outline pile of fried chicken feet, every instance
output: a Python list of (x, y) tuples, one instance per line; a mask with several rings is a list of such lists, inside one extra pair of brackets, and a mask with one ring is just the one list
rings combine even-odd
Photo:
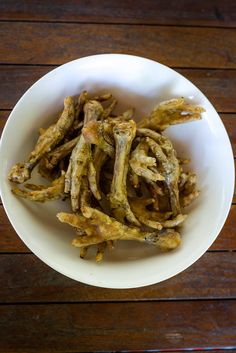
[[(18, 163), (11, 168), (8, 177), (11, 182), (25, 185), (21, 188), (15, 187), (11, 190), (15, 195), (35, 201), (43, 202), (60, 198), (70, 198), (72, 213), (61, 212), (57, 214), (59, 220), (75, 228), (76, 237), (71, 243), (80, 249), (80, 257), (84, 258), (90, 246), (97, 244), (96, 261), (101, 262), (106, 247), (113, 249), (116, 240), (134, 240), (154, 245), (161, 251), (173, 250), (182, 243), (178, 228), (188, 216), (182, 212), (199, 194), (196, 183), (196, 175), (190, 171), (185, 172), (183, 168), (189, 161), (179, 159), (169, 138), (162, 134), (168, 126), (200, 119), (204, 108), (187, 103), (184, 98), (171, 99), (158, 104), (149, 115), (138, 122), (134, 120), (135, 112), (132, 108), (118, 115), (113, 114), (118, 101), (109, 93), (90, 98), (87, 91), (83, 91), (79, 96), (73, 97), (69, 96), (64, 99), (64, 109), (56, 122), (45, 129), (40, 128), (38, 141), (25, 163)], [(31, 177), (32, 170), (37, 166), (39, 175), (51, 181), (49, 186), (26, 183)]]

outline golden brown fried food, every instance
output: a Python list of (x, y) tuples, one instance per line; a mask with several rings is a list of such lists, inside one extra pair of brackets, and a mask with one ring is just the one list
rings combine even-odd
[(135, 189), (139, 188), (140, 184), (139, 176), (131, 169), (130, 171), (129, 169), (129, 179), (131, 184)]
[(96, 170), (93, 162), (92, 159), (90, 159), (89, 163), (88, 164), (88, 172), (87, 172), (89, 184), (91, 190), (94, 196), (97, 200), (99, 200), (101, 199), (101, 195), (100, 191), (98, 187), (97, 181)]
[(149, 146), (145, 140), (146, 139), (142, 139), (137, 146), (133, 152), (131, 153), (131, 157), (129, 163), (133, 171), (138, 175), (148, 179), (156, 182), (158, 180), (165, 180), (164, 176), (159, 173), (156, 167), (157, 166), (156, 159), (153, 157), (148, 156)]
[(124, 112), (123, 113), (120, 117), (123, 121), (124, 120), (128, 121), (134, 118), (135, 110), (134, 108), (131, 108), (129, 109)]
[[(16, 195), (33, 201), (42, 202), (53, 200), (60, 198), (64, 195), (64, 188), (65, 174), (66, 173), (62, 172), (61, 177), (53, 181), (51, 185), (48, 187), (40, 187), (38, 190), (37, 186), (30, 185), (30, 188), (34, 191), (30, 191), (17, 188), (12, 189), (12, 192)], [(29, 185), (28, 183), (28, 187), (29, 189)]]
[(62, 212), (57, 214), (58, 219), (62, 222), (77, 228), (83, 228), (87, 235), (85, 236), (79, 236), (73, 240), (72, 245), (79, 247), (88, 246), (104, 242), (110, 240), (135, 240), (155, 245), (158, 248), (163, 251), (172, 250), (180, 245), (181, 241), (179, 233), (172, 229), (166, 229), (159, 231), (143, 232), (136, 228), (129, 227), (123, 224), (101, 212), (96, 209), (87, 207), (85, 211), (85, 217), (78, 214), (71, 214)]
[(96, 183), (100, 193), (101, 193), (100, 190), (99, 186), (100, 184), (100, 180), (101, 170), (108, 157), (106, 153), (97, 146), (95, 146), (93, 157), (93, 161), (96, 172)]
[(155, 245), (160, 251), (169, 251), (179, 246), (181, 242), (180, 235), (176, 229), (185, 221), (187, 215), (183, 214), (182, 209), (190, 204), (198, 195), (196, 176), (193, 172), (185, 172), (184, 165), (189, 161), (178, 158), (170, 140), (161, 132), (170, 125), (200, 119), (203, 108), (186, 103), (183, 98), (162, 102), (153, 110), (148, 118), (143, 119), (137, 124), (133, 121), (134, 109), (132, 108), (115, 117), (113, 110), (117, 103), (116, 99), (106, 102), (113, 97), (108, 93), (90, 98), (87, 91), (83, 91), (76, 99), (76, 105), (73, 97), (66, 97), (64, 101), (64, 110), (57, 122), (45, 129), (40, 128), (38, 140), (26, 163), (19, 163), (13, 166), (9, 174), (9, 181), (22, 183), (30, 178), (32, 169), (38, 164), (38, 173), (53, 182), (48, 186), (26, 183), (24, 189), (14, 188), (12, 192), (21, 197), (40, 202), (70, 196), (72, 213), (57, 213), (58, 220), (72, 226), (75, 230), (76, 237), (71, 244), (80, 248), (80, 257), (84, 259), (90, 246), (97, 245), (96, 261), (99, 262), (103, 259), (106, 248), (113, 249), (115, 240), (133, 240)]
[(146, 136), (146, 140), (152, 151), (156, 157), (161, 167), (163, 175), (165, 176), (165, 182), (169, 190), (171, 206), (173, 214), (176, 215), (180, 213), (179, 194), (178, 184), (180, 171), (178, 160), (176, 157), (174, 148), (169, 148), (164, 151), (168, 154), (168, 159), (166, 155), (163, 151), (162, 147), (158, 143), (152, 139)]
[(93, 97), (93, 100), (101, 102), (106, 101), (112, 98), (112, 94), (110, 93), (106, 93)]
[[(199, 196), (199, 190), (197, 190), (197, 179), (195, 174), (190, 172), (186, 173), (185, 174), (184, 180), (181, 180), (182, 182), (179, 187), (180, 187), (181, 192), (181, 196), (180, 201), (182, 207), (186, 207), (195, 199)], [(183, 174), (185, 173), (182, 173), (182, 177), (183, 178)]]
[(42, 160), (48, 170), (51, 170), (56, 167), (60, 160), (61, 160), (71, 153), (73, 149), (76, 145), (79, 140), (80, 136), (77, 136), (77, 137), (71, 140), (56, 148), (52, 151), (44, 156)]
[(80, 207), (82, 213), (83, 215), (83, 211), (84, 207), (88, 207), (90, 206), (91, 198), (91, 191), (89, 189), (88, 179), (87, 179), (86, 175), (82, 177), (81, 184), (81, 190)]
[(75, 118), (73, 123), (66, 136), (65, 137), (64, 142), (70, 141), (71, 139), (77, 135), (78, 135), (78, 130), (82, 128), (83, 124), (83, 119), (82, 115), (84, 106), (85, 104), (88, 100), (88, 92), (86, 91), (82, 91), (79, 96), (75, 105)]
[(107, 142), (108, 141), (104, 138), (104, 134), (103, 123), (99, 121), (91, 121), (84, 127), (82, 132), (86, 142), (88, 143), (97, 145), (99, 148), (112, 158), (113, 158), (115, 153), (113, 145)]
[(66, 173), (65, 180), (65, 191), (66, 193), (70, 192), (71, 198), (71, 203), (72, 209), (75, 213), (79, 208), (79, 198), (82, 178), (86, 171), (88, 164), (90, 156), (90, 147), (85, 141), (82, 134), (79, 140), (72, 152), (70, 159), (69, 166)]
[(80, 258), (84, 259), (86, 257), (88, 249), (88, 247), (81, 247), (80, 250)]
[(104, 109), (103, 118), (104, 119), (110, 116), (114, 109), (117, 104), (117, 100), (115, 99), (114, 99), (107, 108)]
[(197, 120), (201, 119), (201, 113), (205, 111), (202, 107), (186, 103), (184, 98), (179, 98), (177, 99), (173, 99), (160, 103), (151, 113), (149, 117), (145, 118), (138, 122), (137, 126), (140, 128), (149, 128), (155, 131), (161, 131), (165, 130), (168, 126)]
[(42, 157), (47, 153), (51, 151), (64, 137), (69, 130), (73, 123), (75, 114), (74, 103), (73, 97), (66, 97), (64, 101), (64, 109), (61, 115), (56, 124), (49, 127), (39, 138), (36, 144), (34, 150), (30, 154), (27, 162), (23, 163), (19, 163), (13, 166), (8, 176), (8, 179), (13, 182), (19, 183), (23, 183), (31, 177), (31, 171)]
[[(94, 168), (91, 164), (91, 146), (86, 141), (82, 133), (79, 139), (71, 154), (69, 165), (66, 173), (65, 180), (65, 191), (66, 193), (70, 192), (71, 198), (71, 203), (72, 209), (75, 213), (79, 208), (79, 199), (82, 177), (87, 171), (90, 167), (90, 181), (92, 184), (93, 180), (91, 174), (91, 167), (94, 171)], [(103, 114), (103, 110), (102, 106), (99, 102), (92, 100), (89, 101), (84, 104), (84, 128), (92, 121), (96, 122)], [(95, 193), (98, 198), (100, 194), (96, 194), (94, 183), (92, 186), (92, 191)]]
[(93, 100), (89, 100), (89, 101), (85, 103), (84, 108), (84, 125), (85, 127), (87, 123), (91, 121), (96, 121), (100, 119), (103, 116), (104, 110), (101, 104), (97, 101)]
[(105, 250), (107, 246), (107, 242), (101, 242), (103, 243), (99, 243), (97, 246), (96, 261), (97, 263), (101, 262), (104, 256)]
[(116, 147), (116, 151), (114, 169), (112, 182), (111, 189), (109, 197), (111, 207), (115, 216), (118, 220), (122, 222), (126, 219), (130, 222), (136, 225), (140, 225), (139, 221), (135, 217), (130, 208), (127, 197), (126, 182), (129, 164), (129, 156), (132, 143), (136, 133), (136, 126), (135, 121), (131, 120), (128, 122), (123, 122), (119, 123), (113, 128), (114, 136)]
[(130, 198), (129, 200), (132, 211), (141, 223), (148, 226), (148, 227), (160, 230), (164, 227), (167, 228), (172, 228), (180, 224), (184, 221), (186, 217), (182, 215), (178, 215), (176, 219), (170, 220), (167, 224), (169, 218), (172, 216), (172, 212), (161, 212), (154, 210), (151, 211), (146, 207), (155, 203), (155, 199), (141, 198)]

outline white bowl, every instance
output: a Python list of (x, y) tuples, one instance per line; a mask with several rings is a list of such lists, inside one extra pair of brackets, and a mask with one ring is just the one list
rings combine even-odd
[[(203, 255), (217, 237), (227, 217), (231, 204), (234, 187), (234, 165), (232, 151), (228, 137), (220, 118), (211, 104), (198, 88), (181, 75), (169, 68), (156, 62), (135, 56), (114, 54), (105, 54), (82, 58), (63, 65), (47, 74), (33, 85), (21, 98), (10, 115), (2, 135), (0, 150), (0, 184), (2, 201), (7, 214), (15, 230), (28, 247), (43, 261), (57, 271), (75, 280), (96, 286), (112, 288), (131, 288), (154, 284), (174, 276), (187, 268)], [(155, 247), (134, 242), (117, 242), (114, 252), (107, 252), (103, 262), (97, 265), (91, 255), (85, 260), (79, 259), (79, 250), (70, 245), (74, 235), (73, 229), (57, 220), (56, 213), (69, 208), (66, 202), (56, 201), (40, 204), (18, 198), (11, 193), (11, 187), (6, 175), (14, 163), (24, 160), (32, 149), (37, 137), (38, 128), (49, 125), (56, 113), (62, 109), (63, 99), (66, 95), (75, 95), (85, 89), (92, 93), (111, 92), (118, 98), (120, 111), (131, 106), (136, 108), (138, 118), (146, 114), (160, 101), (181, 96), (204, 107), (206, 111), (200, 121), (174, 126), (168, 129), (167, 133), (171, 138), (180, 156), (191, 158), (191, 168), (197, 172), (201, 194), (189, 210), (189, 216), (182, 230), (182, 246), (173, 252), (158, 254)]]

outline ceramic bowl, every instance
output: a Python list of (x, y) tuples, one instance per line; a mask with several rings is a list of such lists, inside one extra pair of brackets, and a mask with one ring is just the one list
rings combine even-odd
[[(113, 54), (105, 54), (81, 58), (63, 65), (48, 73), (34, 84), (20, 99), (13, 110), (7, 122), (2, 135), (0, 150), (0, 182), (2, 202), (11, 223), (18, 234), (31, 251), (43, 261), (57, 271), (77, 281), (97, 286), (111, 288), (132, 288), (153, 284), (167, 279), (188, 268), (206, 252), (218, 235), (227, 217), (231, 204), (234, 186), (234, 164), (231, 146), (225, 129), (220, 118), (212, 105), (202, 92), (188, 80), (173, 70), (157, 62), (136, 56)], [(171, 139), (180, 157), (191, 158), (190, 168), (195, 171), (198, 177), (198, 184), (201, 191), (199, 198), (188, 209), (189, 215), (181, 231), (182, 237), (182, 245), (174, 251), (166, 253), (157, 253), (155, 247), (134, 242), (117, 241), (114, 251), (106, 253), (104, 260), (98, 265), (94, 260), (93, 250), (86, 260), (79, 259), (79, 250), (71, 245), (71, 241), (74, 237), (73, 229), (57, 220), (56, 213), (70, 209), (68, 202), (56, 201), (39, 204), (15, 197), (11, 192), (11, 186), (7, 179), (8, 171), (15, 162), (24, 161), (36, 142), (38, 129), (49, 125), (62, 108), (64, 96), (75, 95), (85, 89), (94, 94), (111, 91), (118, 100), (120, 110), (132, 107), (136, 107), (136, 120), (147, 114), (160, 101), (182, 96), (190, 102), (198, 104), (205, 108), (202, 120), (171, 127), (165, 132)]]

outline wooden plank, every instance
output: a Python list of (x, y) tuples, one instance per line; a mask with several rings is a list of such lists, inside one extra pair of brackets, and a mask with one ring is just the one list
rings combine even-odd
[(29, 87), (41, 77), (53, 69), (53, 67), (47, 66), (36, 67), (24, 66), (25, 67), (17, 66), (10, 66), (0, 65), (0, 74), (1, 90), (0, 105), (0, 109), (12, 109), (17, 102)]
[(29, 250), (22, 241), (17, 234), (11, 225), (7, 217), (2, 205), (0, 205), (0, 235), (1, 233), (0, 242), (0, 253), (3, 252), (30, 252)]
[(54, 21), (79, 22), (114, 23), (126, 23), (155, 24), (213, 26), (236, 27), (236, 9), (234, 0), (227, 0), (227, 2), (220, 0), (210, 0), (204, 2), (192, 0), (183, 0), (180, 2), (174, 2), (170, 3), (163, 0), (139, 0), (138, 4), (134, 2), (125, 0), (113, 1), (100, 0), (99, 3), (95, 0), (91, 0), (88, 2), (81, 2), (74, 0), (66, 1), (62, 0), (58, 0), (52, 4), (49, 0), (41, 2), (29, 0), (18, 1), (12, 0), (3, 0), (0, 4), (0, 20), (7, 20)]
[(226, 346), (235, 346), (236, 301), (216, 301), (159, 302), (113, 303), (90, 303), (55, 305), (1, 305), (0, 310), (0, 328), (3, 333), (0, 342), (0, 352), (49, 352), (89, 352), (99, 351), (106, 352), (126, 350), (136, 351), (158, 349), (173, 349), (193, 347)]
[(231, 209), (224, 226), (222, 230), (217, 238), (210, 248), (210, 250), (236, 250), (236, 205), (231, 205)]
[[(236, 70), (221, 70), (177, 69), (177, 71), (193, 82), (209, 99), (218, 111), (222, 113), (235, 113), (236, 111), (235, 103), (236, 99), (236, 93), (235, 89), (236, 85)], [(32, 66), (0, 65), (0, 78), (1, 86), (0, 109), (12, 109), (24, 92), (36, 81), (41, 77), (54, 68), (50, 66)]]
[[(227, 131), (232, 145), (234, 155), (236, 158), (236, 128), (235, 130), (236, 124), (236, 114), (220, 114), (220, 116), (224, 124)], [(7, 120), (9, 116), (11, 111), (9, 110), (3, 110), (1, 111), (0, 112), (0, 136), (2, 132), (2, 131)]]
[(236, 29), (208, 28), (207, 33), (205, 28), (132, 25), (109, 25), (54, 23), (38, 23), (0, 22), (0, 29), (1, 40), (0, 47), (0, 63), (17, 64), (49, 64), (58, 65), (79, 57), (100, 53), (124, 53), (148, 57), (172, 67), (201, 68), (236, 68)]
[(236, 114), (220, 114), (220, 116), (223, 122), (229, 136), (233, 151), (234, 155), (235, 158), (236, 156)]
[(9, 110), (3, 110), (1, 111), (0, 112), (0, 136), (1, 136), (3, 129), (7, 120), (9, 116), (11, 111)]
[(86, 285), (70, 279), (56, 272), (40, 261), (33, 255), (28, 254), (26, 255), (0, 255), (0, 272), (1, 280), (0, 303), (11, 303), (64, 302), (129, 301), (152, 300), (172, 300), (211, 299), (215, 298), (222, 299), (236, 299), (236, 283), (235, 278), (236, 256), (236, 252), (221, 252), (219, 253), (207, 253), (187, 270), (172, 278), (158, 284), (137, 289), (121, 290), (109, 290)]
[[(6, 215), (2, 205), (0, 205), (0, 232), (2, 235), (0, 238), (0, 252), (25, 252), (29, 251), (26, 246), (25, 246), (17, 235), (10, 223)], [(225, 224), (220, 234), (210, 249), (211, 250), (236, 250), (236, 205), (233, 205), (230, 212)]]

